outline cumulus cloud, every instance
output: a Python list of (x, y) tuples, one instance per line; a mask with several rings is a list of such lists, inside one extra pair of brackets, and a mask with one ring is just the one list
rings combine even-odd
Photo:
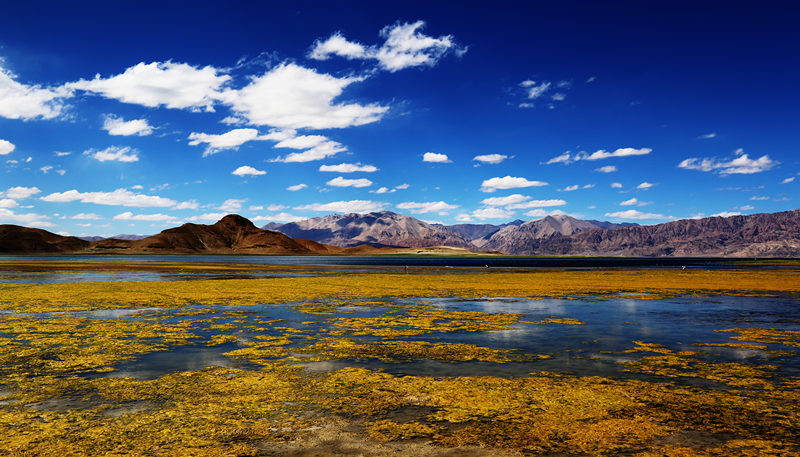
[(42, 201), (51, 202), (68, 202), (79, 201), (83, 203), (88, 203), (117, 206), (142, 207), (171, 207), (179, 203), (174, 200), (162, 197), (146, 195), (132, 192), (126, 189), (122, 188), (111, 192), (80, 192), (74, 189), (69, 191), (52, 193), (41, 198)]
[(17, 224), (30, 227), (54, 227), (53, 223), (47, 221), (48, 216), (34, 213), (27, 213), (19, 214), (9, 209), (0, 207), (0, 223), (8, 223)]
[(18, 206), (18, 204), (15, 200), (6, 198), (1, 198), (0, 201), (0, 208), (13, 208)]
[(51, 119), (60, 115), (64, 109), (63, 98), (70, 96), (70, 91), (64, 88), (44, 88), (38, 85), (27, 85), (17, 81), (17, 76), (2, 67), (3, 62), (0, 58), (0, 117), (25, 120), (38, 119)]
[(191, 200), (193, 201), (188, 201), (182, 202), (173, 207), (172, 209), (179, 210), (185, 209), (189, 209), (194, 210), (199, 208), (199, 204), (197, 201)]
[(475, 218), (480, 220), (493, 219), (507, 219), (511, 217), (514, 213), (507, 210), (496, 207), (490, 207), (486, 208), (482, 208), (472, 211), (471, 216)]
[(379, 67), (387, 71), (394, 72), (407, 68), (422, 66), (433, 66), (445, 55), (453, 49), (459, 57), (466, 52), (466, 48), (458, 48), (450, 35), (435, 38), (423, 34), (419, 31), (425, 26), (424, 21), (417, 21), (413, 23), (398, 23), (394, 25), (385, 27), (380, 32), (380, 36), (386, 40), (381, 46), (367, 46), (347, 40), (339, 31), (324, 41), (317, 40), (308, 54), (309, 59), (325, 60), (334, 55), (350, 59), (376, 60)]
[(213, 111), (213, 106), (221, 97), (224, 86), (230, 81), (231, 77), (220, 70), (210, 66), (201, 67), (168, 61), (164, 62), (140, 63), (126, 69), (123, 73), (106, 78), (96, 75), (94, 79), (69, 83), (65, 87), (94, 93), (123, 102), (150, 107), (164, 106), (169, 108)]
[(592, 161), (610, 158), (647, 155), (652, 152), (652, 148), (636, 148), (626, 147), (624, 148), (619, 148), (613, 151), (598, 150), (590, 154), (583, 151), (575, 153), (568, 151), (562, 154), (548, 160), (545, 164), (549, 164), (562, 163), (567, 164), (584, 160)]
[(337, 201), (326, 203), (315, 203), (294, 207), (295, 210), (306, 210), (324, 212), (347, 213), (366, 213), (380, 211), (386, 206), (386, 203), (367, 200), (352, 200), (348, 201)]
[(361, 105), (353, 103), (337, 103), (333, 101), (341, 95), (344, 89), (354, 83), (363, 81), (364, 77), (353, 76), (339, 78), (291, 63), (285, 63), (271, 69), (262, 75), (251, 79), (250, 84), (238, 90), (227, 90), (224, 94), (224, 102), (229, 105), (236, 114), (254, 125), (267, 125), (280, 128), (295, 129), (307, 128), (312, 129), (342, 128), (366, 124), (378, 121), (389, 108), (377, 104)]
[(489, 206), (507, 206), (512, 204), (516, 204), (530, 200), (531, 197), (520, 194), (514, 194), (503, 197), (495, 197), (487, 198), (481, 201), (481, 204)]
[(549, 199), (547, 200), (532, 200), (519, 203), (510, 204), (505, 208), (510, 210), (517, 209), (540, 208), (545, 207), (562, 206), (567, 204), (566, 200), (557, 199)]
[(532, 80), (526, 80), (522, 82), (521, 81), (520, 86), (524, 88), (528, 99), (536, 99), (540, 97), (550, 88), (551, 84), (550, 82), (544, 81), (538, 83)]
[(636, 189), (642, 190), (646, 190), (651, 188), (655, 186), (657, 184), (650, 183), (645, 181), (636, 186)]
[(241, 166), (232, 172), (232, 174), (242, 177), (247, 176), (256, 176), (263, 175), (267, 173), (266, 171), (260, 170), (250, 166)]
[(233, 212), (241, 211), (242, 205), (247, 199), (226, 199), (217, 209), (222, 211)]
[(14, 151), (15, 147), (15, 145), (9, 141), (2, 139), (0, 139), (0, 155), (7, 155)]
[(301, 183), (302, 184), (298, 184), (287, 187), (286, 190), (293, 191), (298, 191), (304, 189), (308, 187), (307, 184)]
[(426, 152), (423, 156), (423, 162), (442, 163), (450, 163), (451, 161), (446, 154), (430, 152)]
[(103, 126), (102, 128), (107, 131), (110, 135), (121, 136), (133, 136), (131, 135), (146, 136), (153, 133), (153, 128), (146, 119), (137, 119), (126, 121), (122, 118), (111, 115), (106, 115)]
[(565, 191), (571, 191), (578, 190), (580, 187), (580, 185), (570, 185), (560, 190)]
[(274, 146), (277, 148), (304, 149), (312, 148), (321, 144), (328, 140), (328, 138), (322, 135), (300, 135), (298, 136), (293, 136), (280, 141)]
[(766, 171), (771, 169), (781, 162), (770, 159), (768, 155), (764, 155), (756, 159), (750, 159), (748, 155), (743, 153), (742, 149), (736, 150), (735, 157), (728, 159), (706, 158), (688, 158), (682, 161), (678, 165), (679, 168), (703, 171), (708, 172), (713, 172), (721, 175), (740, 174), (752, 174)]
[(269, 135), (260, 136), (258, 130), (250, 128), (241, 128), (232, 130), (223, 134), (209, 134), (196, 132), (192, 132), (189, 136), (189, 144), (194, 146), (202, 144), (207, 144), (203, 157), (215, 154), (223, 150), (236, 150), (240, 146), (246, 142), (272, 139)]
[(481, 191), (489, 193), (499, 189), (510, 189), (532, 187), (545, 186), (549, 183), (538, 181), (529, 181), (527, 178), (506, 176), (504, 177), (494, 177), (483, 181), (481, 188)]
[(371, 186), (374, 183), (368, 179), (363, 178), (357, 179), (350, 179), (344, 178), (340, 176), (330, 180), (326, 182), (326, 185), (337, 187), (352, 187), (359, 188)]
[(595, 171), (603, 173), (612, 173), (618, 171), (617, 167), (612, 165), (610, 165), (601, 167), (595, 169)]
[(724, 211), (712, 215), (709, 217), (723, 217), (723, 218), (742, 215), (742, 213), (737, 211), (736, 212), (728, 211)]
[(339, 153), (348, 150), (341, 144), (334, 141), (326, 141), (312, 148), (302, 152), (291, 153), (283, 157), (278, 157), (270, 160), (273, 162), (294, 163), (299, 163), (325, 159), (325, 158), (332, 157)]
[(389, 188), (384, 186), (384, 187), (377, 188), (379, 189), (368, 191), (371, 193), (379, 194), (392, 193), (396, 192), (396, 189), (389, 189)]
[(404, 202), (396, 205), (397, 208), (403, 210), (408, 210), (412, 213), (417, 214), (422, 214), (435, 212), (441, 215), (446, 214), (451, 210), (458, 208), (458, 205), (452, 205), (442, 201), (436, 202)]
[(186, 218), (186, 220), (194, 222), (197, 221), (210, 221), (214, 222), (218, 221), (224, 217), (228, 215), (228, 213), (224, 213), (218, 212), (220, 213), (206, 213)]
[(617, 212), (605, 213), (605, 216), (620, 219), (634, 219), (638, 220), (655, 219), (672, 219), (672, 217), (659, 214), (651, 213), (647, 213), (636, 210), (629, 210)]
[(97, 150), (91, 149), (84, 152), (84, 154), (89, 156), (92, 158), (101, 162), (109, 161), (128, 162), (135, 162), (139, 160), (138, 151), (129, 147), (111, 146), (102, 150)]
[(792, 182), (795, 181), (796, 178), (794, 177), (788, 177), (790, 178), (786, 178), (781, 181), (781, 184), (787, 184)]
[(37, 187), (32, 187), (16, 186), (8, 189), (4, 192), (0, 192), (0, 196), (3, 196), (14, 199), (23, 199), (28, 198), (32, 196), (41, 192), (41, 190)]
[(566, 215), (565, 211), (557, 210), (549, 211), (542, 209), (534, 209), (523, 214), (529, 217), (542, 218), (547, 216)]
[(254, 222), (276, 222), (287, 223), (300, 221), (306, 219), (300, 216), (296, 216), (286, 212), (281, 212), (273, 215), (261, 216), (257, 216), (250, 219)]
[(484, 155), (479, 155), (474, 157), (472, 161), (477, 161), (484, 164), (498, 164), (504, 161), (509, 156), (500, 154), (488, 154)]
[(611, 189), (612, 188), (621, 188), (623, 187), (621, 183), (617, 182), (614, 182), (610, 184)]
[(118, 214), (112, 218), (115, 220), (140, 221), (173, 221), (177, 219), (175, 217), (164, 214), (134, 214), (129, 211)]
[(363, 165), (360, 163), (351, 164), (349, 163), (341, 163), (337, 165), (322, 165), (319, 167), (319, 171), (324, 172), (337, 172), (342, 173), (365, 172), (369, 173), (379, 171), (376, 167), (372, 165)]
[(632, 198), (621, 202), (620, 203), (621, 206), (646, 206), (652, 204), (652, 202), (642, 201), (641, 201), (636, 198)]

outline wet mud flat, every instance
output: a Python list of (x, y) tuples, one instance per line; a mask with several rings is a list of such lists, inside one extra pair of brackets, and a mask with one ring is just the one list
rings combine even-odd
[(773, 270), (552, 270), (452, 274), (435, 270), (407, 275), (387, 272), (156, 281), (69, 282), (0, 284), (0, 455), (371, 455), (623, 455), (656, 456), (799, 455), (800, 410), (800, 269), (785, 268)]

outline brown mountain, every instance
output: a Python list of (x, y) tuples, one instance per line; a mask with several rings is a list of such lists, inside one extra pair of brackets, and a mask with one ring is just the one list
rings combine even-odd
[(342, 215), (335, 214), (271, 227), (291, 237), (308, 239), (335, 246), (350, 247), (366, 243), (384, 246), (407, 247), (451, 246), (469, 249), (473, 248), (469, 240), (441, 225), (427, 223), (415, 218), (387, 211), (364, 214), (353, 213)]
[(742, 257), (800, 257), (800, 210), (785, 212), (726, 217), (713, 217), (701, 219), (689, 219), (649, 226), (626, 227), (610, 229), (591, 229), (569, 236), (557, 232), (549, 237), (530, 240), (523, 245), (513, 246), (513, 254), (542, 255), (589, 255), (650, 256), (719, 256)]
[(539, 249), (542, 240), (551, 238), (556, 235), (568, 236), (594, 229), (609, 229), (634, 224), (614, 224), (607, 222), (581, 220), (565, 215), (552, 215), (533, 220), (517, 225), (509, 225), (500, 229), (487, 237), (473, 240), (473, 244), (485, 250), (495, 251), (510, 254), (530, 254)]
[(75, 237), (67, 237), (51, 233), (45, 230), (25, 227), (14, 225), (0, 225), (0, 252), (5, 253), (58, 253), (79, 251), (87, 248), (92, 243)]

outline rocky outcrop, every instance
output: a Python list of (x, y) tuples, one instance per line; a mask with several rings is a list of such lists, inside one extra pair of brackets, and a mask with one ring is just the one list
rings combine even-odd
[(567, 237), (579, 233), (594, 229), (606, 229), (620, 226), (609, 222), (589, 221), (581, 220), (565, 215), (552, 215), (526, 222), (518, 226), (508, 226), (501, 229), (484, 240), (473, 241), (474, 245), (480, 243), (481, 249), (511, 254), (529, 255), (537, 252), (541, 247), (542, 240), (548, 239), (555, 236)]

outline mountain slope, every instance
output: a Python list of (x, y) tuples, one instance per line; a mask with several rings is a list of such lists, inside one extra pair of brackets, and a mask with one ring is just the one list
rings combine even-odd
[(303, 238), (334, 246), (349, 247), (366, 243), (389, 246), (412, 247), (447, 246), (459, 247), (468, 249), (472, 248), (469, 240), (441, 225), (427, 223), (412, 217), (400, 215), (389, 211), (364, 214), (353, 213), (342, 215), (332, 215), (284, 224), (274, 229), (293, 238)]
[(473, 241), (473, 244), (479, 245), (482, 249), (510, 254), (529, 254), (538, 249), (542, 240), (558, 235), (567, 236), (594, 229), (604, 229), (620, 226), (614, 223), (581, 220), (565, 215), (553, 215), (529, 221), (517, 226), (509, 225), (499, 230), (487, 238)]
[(508, 226), (517, 226), (521, 225), (526, 221), (516, 220), (509, 223), (499, 225), (489, 224), (460, 224), (445, 226), (445, 227), (469, 240), (473, 241), (483, 238), (487, 239), (496, 232)]
[(533, 255), (613, 255), (636, 256), (721, 256), (744, 257), (800, 257), (800, 210), (746, 216), (718, 217), (681, 220), (657, 225), (616, 228), (607, 230), (593, 229), (570, 236), (557, 234), (548, 238), (533, 240), (516, 248), (514, 253)]
[(14, 225), (0, 225), (0, 252), (9, 253), (60, 253), (78, 251), (87, 248), (90, 244), (90, 242), (74, 237), (66, 237), (49, 232), (45, 230), (25, 227)]

